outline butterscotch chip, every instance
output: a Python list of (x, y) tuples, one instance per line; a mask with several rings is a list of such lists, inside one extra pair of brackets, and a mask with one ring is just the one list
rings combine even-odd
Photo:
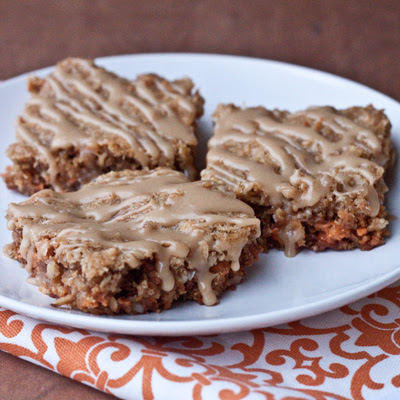
[(57, 191), (68, 191), (75, 190), (95, 177), (112, 170), (152, 168), (164, 166), (187, 172), (189, 176), (194, 177), (193, 151), (196, 145), (195, 122), (203, 113), (203, 100), (198, 92), (193, 92), (193, 82), (188, 78), (170, 81), (154, 74), (141, 75), (131, 82), (96, 66), (91, 60), (69, 58), (59, 63), (52, 74), (43, 79), (35, 77), (30, 79), (28, 85), (32, 96), (25, 106), (23, 113), (17, 118), (16, 125), (17, 142), (10, 146), (6, 153), (13, 163), (2, 176), (9, 188), (27, 194), (46, 188), (51, 188)]
[(118, 314), (123, 313), (135, 314), (166, 309), (179, 298), (198, 300), (200, 304), (213, 305), (224, 290), (235, 287), (243, 278), (245, 266), (251, 264), (262, 249), (255, 241), (260, 233), (260, 224), (250, 206), (217, 190), (212, 182), (192, 182), (182, 173), (166, 168), (152, 170), (112, 172), (99, 177), (76, 192), (60, 193), (47, 189), (37, 193), (22, 203), (10, 204), (7, 216), (9, 229), (13, 231), (13, 243), (7, 246), (6, 253), (23, 264), (30, 275), (30, 280), (40, 287), (40, 291), (58, 299), (53, 305), (68, 306), (92, 313)]
[(210, 139), (207, 160), (207, 167), (202, 173), (202, 179), (215, 181), (222, 191), (233, 192), (237, 197), (253, 207), (262, 224), (262, 234), (259, 241), (266, 250), (271, 247), (284, 248), (287, 256), (294, 256), (299, 248), (309, 248), (314, 250), (359, 248), (365, 251), (384, 243), (384, 237), (388, 235), (384, 196), (388, 189), (384, 181), (384, 173), (390, 169), (393, 158), (393, 151), (390, 139), (390, 123), (384, 112), (371, 107), (354, 107), (338, 111), (332, 107), (314, 107), (294, 113), (276, 110), (272, 111), (259, 107), (243, 109), (229, 104), (219, 106), (214, 115), (214, 136)]

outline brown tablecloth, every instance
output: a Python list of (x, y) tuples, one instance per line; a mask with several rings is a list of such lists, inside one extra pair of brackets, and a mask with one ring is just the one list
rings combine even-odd
[[(142, 1), (108, 0), (57, 1), (47, 0), (0, 0), (0, 80), (38, 68), (50, 65), (67, 56), (93, 57), (117, 54), (156, 52), (201, 52), (235, 54), (268, 58), (308, 66), (337, 74), (370, 86), (400, 100), (400, 2), (396, 0), (365, 1), (349, 0), (327, 0), (319, 2), (314, 0), (281, 1), (249, 0), (156, 0)], [(104, 399), (111, 397), (66, 378), (4, 353), (0, 351), (0, 399), (69, 399), (73, 398)]]

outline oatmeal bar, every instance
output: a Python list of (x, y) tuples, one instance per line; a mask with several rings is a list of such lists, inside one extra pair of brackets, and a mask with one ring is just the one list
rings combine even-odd
[(46, 189), (37, 193), (22, 203), (10, 204), (7, 216), (9, 229), (13, 231), (13, 242), (6, 247), (6, 254), (21, 262), (30, 275), (30, 281), (38, 286), (42, 292), (56, 298), (55, 305), (68, 305), (86, 312), (106, 314), (133, 314), (168, 309), (177, 298), (197, 300), (200, 304), (213, 305), (224, 290), (234, 288), (243, 278), (245, 266), (251, 264), (262, 249), (255, 241), (260, 233), (260, 224), (250, 206), (217, 190), (212, 182), (202, 181), (192, 182), (182, 173), (166, 168), (151, 170), (128, 170), (102, 175), (76, 192), (62, 193)]
[(388, 189), (384, 181), (384, 173), (390, 168), (393, 158), (393, 151), (390, 139), (390, 122), (383, 112), (372, 107), (354, 107), (338, 111), (331, 107), (314, 107), (294, 113), (276, 110), (270, 111), (261, 107), (243, 109), (230, 104), (219, 106), (214, 115), (214, 135), (210, 141), (206, 168), (202, 173), (202, 179), (214, 180), (221, 190), (235, 193), (237, 197), (253, 207), (257, 217), (261, 220), (262, 232), (259, 241), (266, 251), (269, 247), (284, 248), (286, 255), (293, 256), (301, 248), (309, 248), (313, 250), (358, 248), (368, 250), (384, 243), (388, 222), (384, 204), (384, 196)]
[(91, 60), (69, 58), (59, 63), (52, 74), (43, 79), (34, 77), (29, 80), (29, 91), (33, 94), (16, 122), (16, 142), (9, 147), (7, 154), (13, 163), (2, 176), (9, 188), (27, 194), (32, 194), (44, 188), (50, 188), (61, 192), (75, 190), (95, 177), (113, 170), (152, 168), (164, 166), (187, 172), (189, 176), (194, 177), (193, 152), (196, 145), (195, 122), (203, 113), (203, 100), (198, 92), (193, 92), (193, 82), (187, 78), (173, 81), (169, 81), (154, 74), (141, 75), (131, 82), (96, 66)]

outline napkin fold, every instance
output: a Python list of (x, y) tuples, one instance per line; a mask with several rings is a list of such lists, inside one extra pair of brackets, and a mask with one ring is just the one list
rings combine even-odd
[(250, 399), (276, 400), (302, 399), (327, 400), (400, 398), (400, 281), (375, 294), (337, 310), (314, 317), (274, 327), (243, 332), (208, 336), (180, 337), (142, 337), (99, 333), (49, 324), (0, 308), (0, 349), (123, 399), (136, 400), (141, 398), (146, 400), (215, 399), (229, 400)]

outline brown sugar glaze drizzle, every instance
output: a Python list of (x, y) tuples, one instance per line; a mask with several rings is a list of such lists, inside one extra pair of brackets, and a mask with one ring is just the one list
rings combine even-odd
[[(113, 173), (104, 176), (76, 192), (66, 193), (58, 193), (51, 190), (44, 190), (34, 195), (28, 200), (19, 204), (10, 204), (9, 213), (14, 218), (24, 218), (23, 238), (20, 248), (21, 255), (29, 264), (30, 256), (40, 238), (50, 237), (50, 243), (57, 253), (63, 251), (67, 245), (70, 251), (79, 251), (79, 246), (86, 242), (102, 248), (117, 248), (131, 256), (130, 264), (132, 268), (139, 267), (144, 259), (156, 259), (156, 264), (164, 291), (173, 290), (175, 282), (169, 267), (173, 257), (185, 259), (189, 270), (197, 272), (198, 286), (205, 305), (214, 305), (217, 300), (212, 288), (212, 281), (215, 275), (209, 270), (212, 266), (208, 256), (213, 252), (223, 253), (234, 271), (239, 270), (239, 258), (243, 248), (249, 240), (258, 237), (260, 233), (259, 222), (254, 216), (253, 209), (244, 203), (215, 190), (205, 188), (202, 182), (189, 182), (187, 177), (181, 173), (162, 168), (150, 172), (144, 175), (134, 176), (128, 173), (115, 179)], [(218, 238), (218, 225), (229, 227), (247, 227), (251, 232), (232, 240), (229, 236)], [(13, 220), (9, 220), (8, 228), (14, 230)]]
[[(334, 183), (340, 183), (342, 190), (334, 192), (337, 198), (352, 191), (364, 191), (369, 205), (368, 214), (373, 218), (379, 213), (380, 203), (374, 184), (383, 175), (384, 169), (376, 163), (359, 155), (361, 150), (370, 155), (378, 155), (382, 147), (374, 132), (357, 124), (329, 107), (314, 107), (292, 114), (287, 113), (283, 119), (278, 119), (273, 113), (261, 107), (242, 109), (229, 105), (222, 105), (217, 112), (213, 137), (209, 140), (209, 151), (207, 157), (207, 168), (201, 175), (207, 179), (211, 176), (225, 183), (234, 191), (239, 185), (250, 193), (256, 184), (266, 196), (268, 204), (279, 208), (285, 201), (295, 213), (300, 209), (313, 206), (330, 191)], [(284, 241), (287, 255), (295, 255), (294, 241), (302, 240), (304, 232), (288, 227), (287, 232), (282, 230), (280, 237)], [(239, 143), (242, 147), (251, 144), (253, 148), (261, 149), (264, 159), (259, 162), (256, 157), (240, 153), (237, 148)], [(326, 131), (334, 133), (334, 137), (325, 136), (308, 124), (299, 124), (299, 119), (317, 124)]]
[[(177, 82), (168, 82), (155, 75), (144, 75), (139, 76), (136, 81), (130, 82), (94, 65), (92, 61), (81, 59), (67, 59), (59, 64), (51, 75), (45, 79), (47, 87), (45, 91), (41, 90), (39, 94), (33, 95), (26, 105), (25, 110), (16, 122), (17, 138), (33, 146), (49, 165), (49, 176), (54, 187), (60, 189), (56, 181), (57, 169), (55, 163), (54, 152), (71, 147), (78, 148), (96, 146), (99, 141), (99, 133), (117, 136), (124, 140), (129, 146), (134, 158), (144, 167), (151, 167), (150, 160), (158, 160), (161, 155), (173, 160), (175, 150), (172, 142), (181, 141), (191, 146), (195, 146), (197, 141), (192, 127), (183, 123), (170, 105), (157, 97), (157, 93), (172, 99), (191, 116), (196, 114), (195, 106), (184, 94), (183, 89)], [(36, 133), (35, 127), (49, 133), (45, 139)], [(151, 76), (155, 89), (147, 86), (145, 79)], [(74, 73), (68, 69), (68, 62), (74, 66)], [(187, 174), (192, 175), (193, 171), (189, 170)]]

